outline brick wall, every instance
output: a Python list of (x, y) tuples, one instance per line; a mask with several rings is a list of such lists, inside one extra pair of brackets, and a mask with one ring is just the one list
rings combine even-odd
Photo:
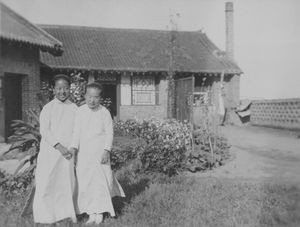
[(250, 122), (255, 125), (278, 127), (292, 129), (300, 129), (300, 99), (279, 99), (277, 100), (257, 100), (252, 103), (251, 107), (251, 111)]
[[(240, 98), (240, 76), (231, 74), (230, 75), (226, 75), (224, 81), (224, 104), (228, 111), (231, 110), (235, 109), (239, 104)], [(212, 102), (218, 109), (219, 103), (219, 94), (221, 90), (221, 83), (219, 78), (216, 78), (213, 83), (211, 88), (212, 96)]]
[[(159, 118), (167, 118), (167, 80), (165, 79), (161, 79), (159, 85), (159, 105), (121, 105), (120, 108), (120, 119), (123, 120), (136, 118), (140, 119), (144, 119), (149, 118), (153, 116)], [(122, 95), (122, 90), (121, 93)]]
[[(0, 77), (4, 77), (5, 73), (18, 74), (22, 79), (22, 104), (23, 118), (24, 116), (24, 111), (28, 110), (28, 108), (38, 108), (38, 101), (36, 95), (40, 89), (40, 73), (39, 50), (36, 48), (30, 48), (25, 45), (25, 46), (14, 45), (13, 43), (1, 42), (1, 59), (0, 64), (1, 68), (0, 73)], [(0, 132), (0, 136), (3, 135), (4, 129), (4, 113), (3, 98), (0, 102), (0, 125), (1, 123)]]

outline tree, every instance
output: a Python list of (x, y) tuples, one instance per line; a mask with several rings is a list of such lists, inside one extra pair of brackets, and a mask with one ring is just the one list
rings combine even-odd
[[(168, 100), (167, 117), (170, 118), (174, 118), (175, 116), (175, 83), (174, 79), (175, 73), (176, 64), (175, 53), (178, 44), (177, 40), (178, 28), (177, 24), (174, 19), (174, 15), (170, 15), (170, 32), (168, 46), (169, 61), (167, 77), (168, 83)], [(176, 17), (180, 16), (177, 12)]]

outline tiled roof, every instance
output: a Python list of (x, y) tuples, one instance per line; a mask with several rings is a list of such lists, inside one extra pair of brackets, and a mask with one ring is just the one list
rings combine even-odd
[(1, 16), (0, 25), (0, 38), (3, 40), (7, 40), (11, 41), (24, 43), (32, 45), (37, 46), (43, 51), (49, 52), (55, 55), (61, 55), (62, 51), (62, 43), (42, 29), (31, 23), (27, 20), (18, 14), (2, 3), (0, 1), (0, 18)]
[[(41, 61), (45, 64), (53, 68), (82, 69), (95, 70), (146, 71), (164, 71), (168, 70), (170, 60), (169, 56), (171, 32), (167, 31), (152, 30), (130, 29), (98, 28), (90, 27), (52, 25), (41, 25), (42, 28), (62, 41), (64, 45), (64, 54), (60, 57), (54, 57), (47, 54), (42, 54)], [(178, 32), (174, 33), (175, 40), (173, 45), (174, 67), (176, 71), (193, 72), (213, 72), (218, 73), (222, 71), (226, 73), (242, 73), (237, 64), (231, 60), (212, 43), (203, 32)]]

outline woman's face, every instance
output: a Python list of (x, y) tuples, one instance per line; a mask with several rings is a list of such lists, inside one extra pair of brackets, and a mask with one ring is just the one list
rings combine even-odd
[(54, 91), (55, 97), (59, 100), (63, 102), (67, 99), (69, 98), (70, 94), (70, 86), (67, 81), (63, 80), (64, 79), (60, 79), (55, 82), (55, 83)]
[(99, 89), (95, 88), (88, 88), (86, 92), (85, 99), (86, 97), (86, 102), (89, 108), (91, 109), (95, 109), (99, 107), (100, 106), (101, 98), (101, 91)]

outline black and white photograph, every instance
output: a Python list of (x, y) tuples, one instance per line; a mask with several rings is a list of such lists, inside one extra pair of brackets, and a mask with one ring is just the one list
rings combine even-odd
[(295, 0), (0, 0), (0, 227), (219, 227), (294, 227), (300, 225), (300, 0)]

